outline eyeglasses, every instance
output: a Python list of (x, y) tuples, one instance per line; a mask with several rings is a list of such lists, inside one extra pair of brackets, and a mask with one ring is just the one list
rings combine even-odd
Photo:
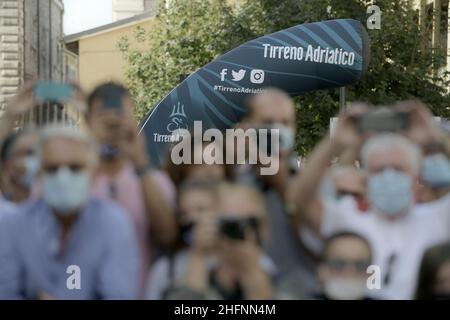
[(336, 194), (338, 199), (340, 199), (347, 196), (350, 196), (356, 199), (359, 199), (363, 197), (364, 196), (360, 193), (354, 191), (342, 190), (337, 190)]
[(337, 271), (341, 271), (347, 268), (351, 267), (355, 270), (359, 272), (365, 272), (369, 266), (371, 261), (359, 259), (361, 260), (356, 260), (350, 261), (352, 260), (336, 259), (330, 259), (325, 262), (325, 263), (328, 267)]
[(85, 165), (79, 164), (77, 164), (73, 163), (75, 164), (61, 165), (53, 165), (45, 166), (43, 169), (44, 172), (49, 174), (53, 174), (57, 172), (60, 168), (64, 168), (64, 167), (68, 168), (71, 172), (76, 173), (81, 171), (85, 169)]
[(15, 158), (25, 156), (23, 157), (32, 156), (36, 155), (36, 153), (34, 149), (26, 149), (22, 150), (19, 150), (11, 154), (10, 158)]

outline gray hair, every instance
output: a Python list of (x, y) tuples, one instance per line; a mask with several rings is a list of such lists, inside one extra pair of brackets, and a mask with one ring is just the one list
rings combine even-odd
[(38, 154), (41, 158), (43, 148), (46, 143), (51, 140), (56, 138), (60, 138), (74, 141), (82, 143), (88, 148), (92, 159), (91, 159), (94, 164), (98, 161), (97, 155), (98, 153), (98, 145), (96, 141), (87, 131), (74, 127), (70, 127), (59, 125), (54, 125), (43, 128), (40, 132), (38, 147)]
[(361, 152), (361, 158), (363, 167), (366, 168), (371, 155), (375, 152), (383, 150), (402, 149), (408, 154), (408, 158), (410, 162), (411, 166), (416, 173), (419, 173), (422, 159), (422, 152), (420, 148), (414, 143), (405, 137), (401, 135), (392, 133), (383, 133), (372, 137), (367, 140), (363, 146)]

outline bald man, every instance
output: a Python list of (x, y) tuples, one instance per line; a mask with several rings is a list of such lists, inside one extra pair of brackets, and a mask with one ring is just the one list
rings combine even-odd
[(243, 127), (252, 128), (263, 128), (278, 129), (280, 134), (280, 152), (277, 161), (279, 161), (279, 171), (274, 175), (259, 175), (259, 180), (263, 185), (274, 189), (282, 199), (285, 199), (287, 190), (289, 174), (290, 169), (297, 167), (297, 163), (295, 157), (292, 153), (295, 141), (296, 126), (295, 107), (292, 99), (284, 92), (275, 88), (269, 88), (264, 92), (251, 98), (248, 102), (247, 107), (247, 113), (242, 121)]
[(295, 131), (296, 127), (295, 110), (295, 106), (292, 99), (284, 92), (275, 88), (270, 88), (264, 92), (251, 98), (248, 103), (247, 116), (243, 119), (250, 123), (257, 124), (267, 124), (265, 125), (281, 124)]
[(238, 167), (239, 172), (236, 176), (242, 183), (252, 183), (263, 192), (269, 214), (270, 238), (264, 245), (265, 250), (273, 260), (280, 274), (287, 274), (300, 266), (312, 271), (313, 264), (303, 252), (289, 217), (286, 203), (287, 193), (289, 189), (290, 178), (298, 166), (296, 157), (293, 151), (296, 131), (295, 105), (291, 98), (280, 89), (270, 88), (263, 93), (252, 97), (247, 103), (247, 113), (238, 127), (245, 128), (256, 128), (279, 129), (280, 137), (280, 155), (273, 160), (279, 162), (279, 171), (273, 175), (259, 175), (258, 166), (244, 166)]

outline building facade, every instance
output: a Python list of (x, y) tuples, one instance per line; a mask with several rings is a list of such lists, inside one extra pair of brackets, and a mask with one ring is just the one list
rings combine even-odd
[(419, 24), (428, 36), (428, 46), (434, 50), (438, 50), (447, 55), (447, 64), (436, 66), (436, 72), (438, 72), (446, 70), (450, 72), (450, 0), (410, 0), (414, 8), (416, 8), (419, 12)]
[(0, 111), (4, 108), (6, 100), (16, 93), (21, 84), (30, 79), (42, 79), (60, 81), (64, 80), (64, 53), (62, 23), (64, 7), (61, 0), (35, 0), (31, 1), (21, 0), (0, 0)]
[(157, 1), (155, 0), (112, 0), (112, 4), (113, 14), (112, 13), (113, 22), (128, 18), (146, 11), (153, 11), (156, 9)]
[(90, 91), (100, 84), (109, 81), (113, 81), (121, 83), (125, 83), (126, 62), (117, 44), (122, 37), (127, 37), (133, 46), (138, 48), (147, 49), (147, 43), (135, 43), (133, 34), (138, 26), (148, 31), (152, 29), (155, 23), (154, 12), (148, 11), (141, 14), (137, 15), (99, 27), (75, 34), (69, 35), (64, 38), (66, 49), (77, 58), (78, 74), (78, 80), (82, 88), (86, 91)]

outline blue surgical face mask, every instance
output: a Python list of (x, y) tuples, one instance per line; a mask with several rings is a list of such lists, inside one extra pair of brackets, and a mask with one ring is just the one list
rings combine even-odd
[(73, 172), (66, 167), (61, 167), (54, 173), (44, 173), (42, 182), (43, 192), (43, 199), (50, 207), (56, 210), (59, 214), (68, 215), (75, 213), (75, 210), (80, 208), (87, 202), (89, 194), (89, 186), (90, 182), (89, 175), (86, 171)]
[(367, 287), (365, 279), (335, 276), (328, 279), (324, 282), (324, 292), (327, 298), (334, 300), (359, 300), (364, 298), (366, 294)]
[(280, 123), (274, 123), (276, 124), (272, 125), (272, 129), (278, 129), (279, 131), (279, 139), (280, 147), (279, 145), (280, 150), (285, 151), (292, 151), (295, 141), (295, 134), (293, 129), (284, 125)]
[(40, 164), (39, 158), (35, 155), (31, 155), (26, 157), (23, 161), (24, 161), (25, 172), (24, 174), (19, 180), (20, 185), (24, 187), (29, 188), (31, 187), (38, 172)]
[(422, 178), (429, 186), (437, 188), (450, 187), (450, 162), (447, 156), (441, 153), (430, 155), (423, 160), (421, 174)]
[(413, 194), (413, 180), (409, 175), (400, 171), (393, 169), (386, 169), (378, 173), (374, 174), (369, 178), (368, 185), (368, 198), (371, 206), (379, 212), (389, 216), (394, 217), (404, 213), (410, 208), (414, 201)]

